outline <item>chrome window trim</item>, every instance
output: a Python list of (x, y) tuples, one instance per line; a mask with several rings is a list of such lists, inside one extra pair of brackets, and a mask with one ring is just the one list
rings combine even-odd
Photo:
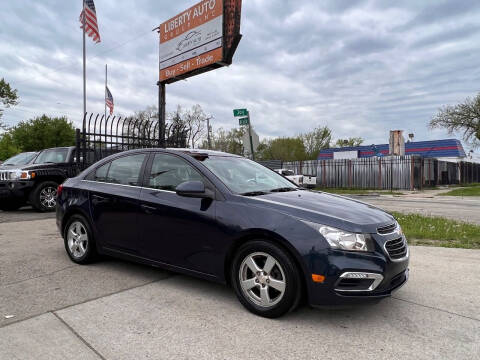
[(342, 292), (370, 292), (376, 289), (383, 280), (384, 278), (382, 274), (365, 272), (357, 271), (352, 271), (354, 272), (348, 271), (350, 272), (346, 272), (342, 273), (339, 277), (339, 280), (346, 277), (351, 274), (362, 274), (367, 275), (367, 277), (361, 279), (374, 279), (373, 283), (371, 284), (369, 288), (365, 289), (340, 289), (336, 288), (333, 290), (337, 291)]
[(82, 180), (80, 181), (85, 182), (110, 185), (127, 187), (144, 189), (156, 191), (161, 192), (176, 193), (175, 191), (169, 190), (158, 189), (147, 187), (142, 186), (138, 186), (122, 184), (112, 183), (99, 181), (82, 179)]

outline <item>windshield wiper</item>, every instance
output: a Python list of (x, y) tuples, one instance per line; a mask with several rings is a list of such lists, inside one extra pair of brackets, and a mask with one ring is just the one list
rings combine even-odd
[(239, 195), (246, 196), (254, 196), (265, 195), (268, 193), (264, 191), (251, 191), (249, 192), (242, 193)]
[(269, 191), (272, 192), (282, 192), (297, 191), (297, 189), (296, 188), (286, 187), (279, 187), (281, 188), (276, 188)]

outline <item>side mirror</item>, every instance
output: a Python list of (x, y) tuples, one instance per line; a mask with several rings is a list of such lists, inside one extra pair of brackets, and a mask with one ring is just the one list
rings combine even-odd
[(207, 189), (205, 187), (204, 183), (200, 181), (187, 181), (178, 185), (175, 190), (177, 195), (186, 197), (199, 198), (213, 198), (213, 193)]

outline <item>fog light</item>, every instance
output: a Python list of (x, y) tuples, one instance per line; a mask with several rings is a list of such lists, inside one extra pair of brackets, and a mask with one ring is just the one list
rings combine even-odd
[(383, 275), (377, 273), (359, 272), (343, 272), (340, 276), (336, 284), (335, 289), (336, 291), (349, 292), (361, 291), (366, 292), (372, 291), (377, 288), (383, 279)]

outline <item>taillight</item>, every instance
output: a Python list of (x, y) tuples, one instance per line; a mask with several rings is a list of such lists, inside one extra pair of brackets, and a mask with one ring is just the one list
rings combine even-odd
[(60, 184), (57, 188), (57, 197), (61, 195), (63, 188), (63, 184)]

